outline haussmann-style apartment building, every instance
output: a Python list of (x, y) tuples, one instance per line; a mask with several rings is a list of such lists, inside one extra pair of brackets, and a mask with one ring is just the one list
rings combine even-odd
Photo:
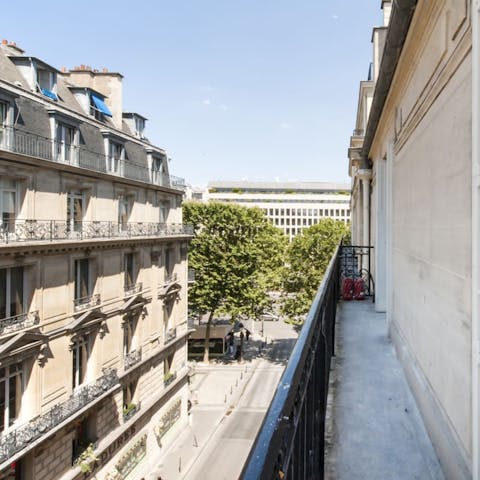
[(145, 118), (140, 114), (122, 112), (122, 74), (82, 66), (60, 71), (5, 40), (0, 45), (0, 480), (125, 479), (135, 468), (135, 478), (149, 478), (169, 442), (186, 423), (187, 413), (187, 246), (190, 234), (181, 217), (182, 181), (170, 175), (165, 151), (151, 144), (145, 136)]
[(350, 222), (350, 186), (346, 184), (340, 184), (324, 182), (262, 182), (240, 181), (210, 181), (205, 196), (208, 201), (232, 202), (243, 206), (260, 208), (271, 223), (284, 231), (289, 239), (302, 232), (302, 230), (316, 224), (323, 218), (330, 218), (346, 223)]

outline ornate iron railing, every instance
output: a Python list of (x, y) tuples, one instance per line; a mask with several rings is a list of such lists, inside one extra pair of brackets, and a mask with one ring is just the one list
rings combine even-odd
[(322, 479), (324, 463), (324, 439), (325, 421), (330, 365), (331, 358), (334, 353), (334, 345), (336, 306), (339, 296), (339, 247), (331, 260), (311, 307), (268, 411), (240, 478), (244, 480), (263, 479)]
[(26, 424), (19, 427), (0, 436), (0, 462), (5, 461), (40, 437), (46, 434), (51, 430), (109, 390), (119, 382), (116, 369), (104, 369), (102, 376), (93, 383), (80, 387), (64, 402), (56, 405), (49, 411), (33, 419)]
[(168, 329), (165, 333), (164, 341), (164, 345), (165, 344), (169, 343), (174, 340), (177, 336), (177, 329), (176, 327)]
[(74, 308), (75, 312), (80, 312), (87, 309), (96, 307), (96, 306), (100, 305), (101, 301), (100, 294), (93, 294), (80, 298), (74, 299)]
[(142, 291), (143, 287), (142, 281), (138, 283), (136, 283), (124, 286), (124, 292), (126, 296), (134, 295), (139, 293)]
[(128, 421), (141, 410), (141, 402), (136, 403), (138, 404), (133, 405), (133, 404), (127, 408), (123, 415), (123, 419), (124, 423)]
[(158, 237), (173, 236), (181, 234), (192, 235), (193, 229), (192, 225), (176, 224), (167, 224), (148, 222), (134, 222), (124, 223), (105, 221), (93, 221), (71, 222), (64, 220), (47, 220), (18, 219), (0, 224), (0, 243), (28, 242), (68, 240), (78, 241), (96, 239), (110, 239), (149, 236)]
[(0, 335), (2, 335), (18, 331), (27, 328), (31, 327), (39, 323), (39, 318), (38, 311), (33, 311), (24, 313), (14, 316), (2, 319), (0, 319)]
[(133, 366), (141, 361), (142, 357), (142, 352), (141, 347), (140, 349), (134, 350), (130, 352), (124, 356), (124, 369), (125, 371), (129, 369)]
[(164, 174), (150, 169), (145, 165), (123, 159), (118, 159), (107, 156), (102, 152), (94, 152), (83, 146), (59, 142), (21, 129), (3, 126), (3, 133), (0, 144), (0, 148), (11, 152), (39, 158), (57, 163), (67, 164), (73, 166), (144, 182), (160, 186), (179, 189), (184, 189), (185, 185), (184, 179), (171, 175)]

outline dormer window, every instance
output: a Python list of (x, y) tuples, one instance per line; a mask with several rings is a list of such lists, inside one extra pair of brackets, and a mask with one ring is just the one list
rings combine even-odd
[(124, 121), (127, 125), (130, 132), (138, 138), (145, 139), (144, 130), (145, 130), (146, 118), (136, 113), (123, 112), (122, 116)]
[(39, 89), (42, 94), (46, 96), (55, 101), (58, 101), (58, 97), (55, 92), (56, 88), (56, 73), (43, 68), (37, 66), (36, 70), (37, 78), (37, 84)]
[(94, 116), (97, 120), (101, 121), (105, 121), (105, 116), (112, 117), (112, 113), (105, 103), (102, 97), (96, 93), (90, 91), (90, 114)]

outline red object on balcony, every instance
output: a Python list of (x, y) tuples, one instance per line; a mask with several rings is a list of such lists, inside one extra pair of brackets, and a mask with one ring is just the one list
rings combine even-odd
[(365, 293), (364, 282), (362, 278), (358, 278), (354, 280), (353, 293), (353, 298), (357, 300), (364, 300), (365, 298)]
[(343, 279), (342, 286), (342, 296), (343, 300), (352, 300), (354, 295), (354, 282), (353, 278), (348, 277)]

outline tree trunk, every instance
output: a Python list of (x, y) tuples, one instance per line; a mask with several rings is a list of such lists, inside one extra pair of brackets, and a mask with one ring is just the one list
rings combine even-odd
[(204, 353), (203, 362), (205, 363), (209, 363), (209, 346), (210, 334), (211, 322), (213, 318), (214, 313), (213, 309), (210, 314), (208, 319), (207, 324), (205, 335)]

